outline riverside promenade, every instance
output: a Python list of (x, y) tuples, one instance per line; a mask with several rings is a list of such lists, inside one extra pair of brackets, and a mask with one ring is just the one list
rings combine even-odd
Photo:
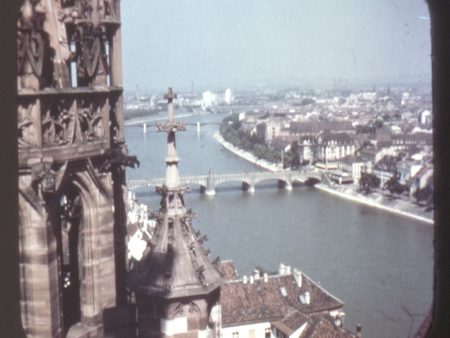
[[(420, 208), (412, 202), (399, 199), (390, 200), (385, 196), (376, 192), (369, 195), (363, 195), (357, 191), (357, 186), (353, 184), (349, 185), (330, 185), (323, 183), (319, 183), (314, 186), (318, 189), (353, 202), (380, 209), (424, 222), (430, 224), (434, 224), (433, 216), (433, 212), (427, 212)], [(228, 142), (218, 132), (214, 134), (215, 140), (221, 144), (226, 149), (238, 156), (254, 164), (271, 171), (281, 171), (283, 170), (279, 164), (275, 164), (261, 159), (256, 158), (253, 154), (238, 148)]]

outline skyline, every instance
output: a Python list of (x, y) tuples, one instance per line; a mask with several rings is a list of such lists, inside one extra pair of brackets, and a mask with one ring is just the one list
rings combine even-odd
[(277, 2), (266, 0), (253, 7), (251, 1), (210, 2), (178, 1), (167, 3), (151, 3), (141, 0), (126, 1), (122, 7), (123, 73), (125, 90), (134, 90), (137, 85), (143, 90), (153, 90), (170, 86), (183, 90), (190, 90), (193, 83), (194, 90), (228, 88), (237, 89), (295, 85), (306, 86), (331, 86), (334, 80), (343, 86), (396, 84), (407, 82), (431, 82), (430, 33), (427, 4), (418, 1), (412, 5), (406, 0), (386, 0), (363, 4), (355, 0), (315, 2), (311, 0), (294, 3), (285, 0)]

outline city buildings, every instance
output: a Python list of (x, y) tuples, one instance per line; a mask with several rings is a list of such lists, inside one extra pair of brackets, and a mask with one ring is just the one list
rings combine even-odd
[[(300, 165), (314, 165), (323, 170), (333, 170), (333, 175), (342, 179), (335, 181), (358, 184), (362, 172), (369, 172), (379, 177), (382, 183), (380, 189), (393, 175), (398, 175), (401, 183), (408, 187), (408, 195), (412, 196), (418, 188), (416, 182), (420, 181), (431, 188), (432, 182), (427, 175), (427, 183), (416, 175), (432, 171), (432, 142), (430, 104), (429, 94), (411, 90), (389, 88), (389, 91), (354, 92), (350, 91), (340, 95), (318, 92), (313, 95), (291, 90), (282, 98), (278, 97), (277, 101), (266, 103), (264, 95), (261, 99), (259, 109), (246, 110), (240, 113), (239, 123), (247, 134), (256, 135), (258, 140), (262, 140), (269, 148), (283, 153), (283, 159), (292, 159), (292, 146), (294, 142)], [(400, 157), (388, 170), (382, 169), (384, 156)], [(291, 163), (283, 163), (284, 168), (289, 167)], [(258, 101), (258, 96), (255, 92), (255, 100)], [(429, 156), (418, 156), (423, 153)]]

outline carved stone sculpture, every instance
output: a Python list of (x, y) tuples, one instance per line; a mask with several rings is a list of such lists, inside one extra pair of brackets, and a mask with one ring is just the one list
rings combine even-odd
[(17, 69), (19, 77), (18, 84), (20, 88), (34, 89), (36, 90), (40, 88), (40, 81), (43, 74), (45, 51), (45, 45), (43, 27), (43, 22), (45, 18), (45, 13), (37, 9), (36, 2), (32, 3), (30, 0), (26, 0), (21, 8), (20, 15), (18, 22), (17, 33)]

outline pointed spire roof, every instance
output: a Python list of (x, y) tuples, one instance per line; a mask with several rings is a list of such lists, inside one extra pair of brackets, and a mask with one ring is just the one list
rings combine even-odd
[(141, 273), (135, 290), (142, 294), (159, 296), (165, 298), (177, 298), (208, 294), (223, 284), (223, 280), (219, 272), (209, 260), (207, 251), (201, 245), (206, 238), (194, 230), (191, 223), (192, 219), (192, 212), (186, 210), (182, 193), (188, 189), (181, 185), (178, 167), (178, 158), (176, 153), (175, 134), (177, 130), (184, 130), (184, 125), (174, 122), (173, 103), (174, 95), (170, 87), (167, 96), (168, 102), (168, 122), (157, 126), (159, 131), (166, 131), (168, 135), (167, 139), (166, 176), (166, 181), (163, 186), (156, 189), (162, 195), (160, 220), (156, 228), (153, 239), (153, 248), (150, 252), (141, 262)]

